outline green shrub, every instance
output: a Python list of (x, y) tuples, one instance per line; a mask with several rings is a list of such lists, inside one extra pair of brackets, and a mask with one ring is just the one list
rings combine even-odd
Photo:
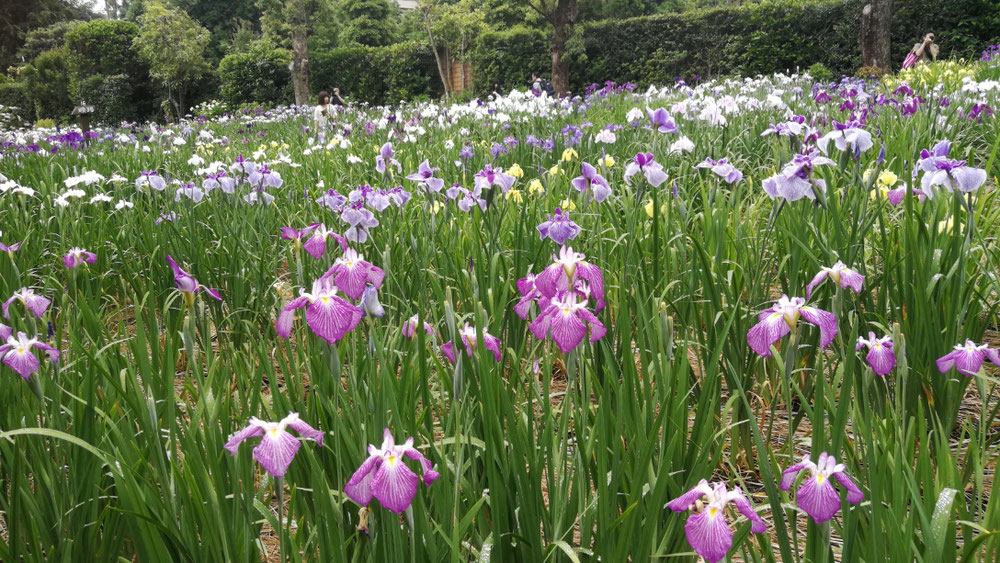
[(104, 75), (126, 74), (138, 78), (145, 78), (145, 69), (132, 45), (139, 32), (138, 26), (133, 22), (103, 19), (79, 24), (66, 33), (66, 46), (69, 52), (71, 71), (74, 76), (81, 79), (97, 74)]
[(266, 105), (277, 105), (287, 103), (291, 100), (291, 87), (289, 65), (291, 58), (287, 50), (280, 49), (265, 41), (258, 41), (251, 45), (248, 51), (230, 54), (223, 58), (219, 65), (220, 97), (229, 107), (236, 107), (241, 104), (257, 102)]
[(32, 64), (26, 65), (22, 68), (21, 75), (24, 79), (26, 90), (32, 103), (32, 109), (37, 118), (65, 119), (69, 116), (74, 104), (69, 93), (70, 78), (66, 50), (61, 48), (44, 51), (35, 58)]
[(822, 63), (815, 63), (808, 68), (808, 72), (816, 81), (823, 82), (830, 81), (833, 77), (833, 72)]
[(46, 118), (44, 119), (40, 119), (35, 122), (34, 125), (35, 128), (54, 128), (56, 124), (54, 120)]

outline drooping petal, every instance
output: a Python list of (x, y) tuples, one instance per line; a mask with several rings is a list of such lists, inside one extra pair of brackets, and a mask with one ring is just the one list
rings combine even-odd
[(251, 424), (234, 434), (224, 446), (231, 456), (235, 456), (238, 450), (238, 446), (245, 440), (254, 437), (262, 436), (264, 432), (263, 428), (258, 425), (251, 422)]
[(789, 467), (782, 472), (782, 476), (780, 484), (780, 488), (784, 491), (788, 491), (798, 475), (800, 471), (812, 465), (807, 459)]
[(840, 497), (830, 482), (830, 480), (821, 474), (816, 474), (805, 480), (796, 494), (797, 505), (817, 523), (828, 522), (836, 513), (840, 509), (841, 503)]
[(318, 445), (322, 445), (324, 434), (323, 432), (314, 428), (310, 425), (297, 417), (297, 413), (293, 413), (295, 416), (294, 420), (288, 421), (287, 426), (295, 431), (304, 438), (314, 440)]
[(264, 432), (263, 438), (253, 451), (254, 458), (275, 478), (283, 478), (294, 457), (301, 446), (300, 442), (287, 431), (277, 429)]
[(845, 289), (850, 288), (856, 293), (860, 293), (862, 290), (862, 285), (866, 277), (855, 271), (850, 269), (844, 269), (840, 275), (841, 287)]
[(39, 367), (39, 361), (35, 355), (29, 349), (25, 350), (20, 350), (15, 348), (8, 351), (3, 358), (3, 363), (15, 371), (23, 378), (27, 381), (30, 377)]
[(553, 315), (550, 324), (552, 336), (562, 353), (566, 354), (575, 349), (586, 335), (587, 331), (583, 322), (573, 313), (564, 313), (560, 310)]
[(986, 355), (982, 349), (976, 348), (970, 351), (966, 349), (958, 350), (954, 351), (954, 364), (957, 370), (964, 375), (971, 377), (975, 376), (980, 371)]
[(806, 299), (810, 299), (812, 290), (818, 285), (826, 279), (828, 275), (828, 271), (824, 269), (819, 272), (806, 286)]
[(700, 499), (705, 495), (711, 492), (711, 490), (706, 479), (702, 479), (699, 483), (680, 496), (670, 501), (666, 506), (671, 510), (675, 512), (682, 512), (692, 507), (696, 501)]
[(766, 319), (762, 320), (748, 331), (747, 336), (747, 341), (750, 346), (759, 356), (766, 357), (771, 357), (770, 347), (786, 335), (790, 333), (790, 328), (781, 313), (771, 312)]
[(326, 249), (326, 235), (321, 232), (316, 232), (303, 244), (303, 248), (315, 259), (321, 259)]
[(32, 344), (33, 347), (44, 351), (50, 361), (54, 363), (58, 362), (60, 355), (59, 350), (49, 345), (42, 342), (36, 342)]
[(685, 528), (685, 535), (693, 550), (711, 563), (716, 563), (724, 558), (732, 546), (732, 533), (726, 521), (722, 510), (714, 507), (709, 507), (696, 514), (692, 514), (688, 519)]
[(820, 340), (820, 347), (827, 347), (834, 339), (838, 331), (837, 321), (835, 316), (829, 312), (814, 308), (814, 307), (805, 306), (800, 309), (802, 319), (820, 328), (821, 335)]
[(378, 455), (370, 455), (352, 476), (344, 488), (344, 493), (361, 506), (367, 506), (373, 498), (371, 484), (375, 472), (382, 462), (382, 458)]
[(279, 314), (276, 324), (276, 331), (283, 338), (288, 339), (290, 335), (294, 319), (294, 310), (308, 306), (308, 299), (305, 297), (297, 297), (285, 306)]
[(836, 479), (848, 492), (847, 497), (847, 501), (853, 504), (859, 503), (864, 499), (864, 495), (862, 492), (848, 475), (842, 471), (838, 471), (833, 473), (832, 477)]
[(878, 375), (883, 376), (889, 373), (893, 368), (896, 363), (896, 359), (891, 346), (877, 343), (871, 347), (866, 358), (873, 371)]
[(373, 495), (386, 508), (398, 514), (406, 510), (410, 505), (416, 494), (419, 481), (417, 476), (403, 461), (403, 456), (389, 455), (375, 473), (371, 485)]
[(421, 466), (423, 477), (424, 486), (430, 486), (436, 479), (440, 477), (439, 473), (433, 469), (433, 464), (415, 448), (409, 447), (404, 451), (404, 455), (409, 458), (418, 461)]
[(441, 351), (445, 356), (452, 364), (456, 363), (456, 358), (455, 358), (453, 342), (450, 341), (441, 346)]
[(485, 332), (483, 334), (484, 347), (493, 353), (494, 357), (497, 362), (501, 362), (502, 353), (500, 347), (501, 342), (498, 338)]
[(758, 515), (749, 501), (738, 486), (735, 490), (730, 493), (730, 499), (741, 514), (750, 520), (752, 524), (751, 529), (751, 533), (762, 533), (766, 531), (766, 525), (762, 518)]

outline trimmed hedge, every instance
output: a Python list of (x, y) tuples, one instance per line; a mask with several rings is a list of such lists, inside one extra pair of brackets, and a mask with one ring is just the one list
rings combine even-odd
[(7, 126), (22, 125), (31, 121), (32, 114), (30, 101), (23, 83), (15, 82), (0, 84), (0, 106), (3, 106), (3, 111), (10, 113), (14, 123), (0, 123)]
[(348, 47), (312, 54), (310, 60), (310, 83), (314, 93), (324, 90), (332, 92), (335, 87), (340, 88), (342, 96), (351, 101), (375, 104), (386, 104), (400, 101), (440, 96), (443, 91), (433, 52), (427, 44), (419, 42), (409, 42), (385, 47)]
[(223, 58), (219, 65), (220, 98), (230, 107), (234, 108), (246, 103), (259, 103), (267, 105), (278, 105), (291, 102), (292, 93), (289, 65), (292, 58), (287, 50), (277, 48), (266, 42), (256, 42), (245, 52), (233, 53)]
[[(584, 55), (571, 65), (571, 89), (581, 92), (587, 85), (611, 80), (643, 85), (672, 83), (675, 77), (713, 76), (734, 74), (751, 75), (806, 68), (819, 62), (837, 74), (852, 74), (860, 65), (860, 19), (865, 0), (779, 0), (775, 1), (590, 23), (580, 26)], [(982, 48), (1000, 38), (1000, 12), (992, 0), (914, 0), (906, 3), (896, 2), (893, 17), (893, 60), (901, 64), (908, 50), (928, 31), (936, 32), (942, 57), (977, 57)], [(473, 53), (477, 91), (485, 94), (496, 80), (505, 89), (526, 84), (532, 70), (547, 74), (551, 66), (548, 36), (538, 30), (520, 29), (483, 35)]]

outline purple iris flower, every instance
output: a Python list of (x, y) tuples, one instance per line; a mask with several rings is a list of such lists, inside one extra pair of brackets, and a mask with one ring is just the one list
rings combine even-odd
[(317, 224), (311, 227), (311, 235), (307, 241), (303, 244), (303, 248), (315, 259), (321, 259), (326, 249), (327, 238), (333, 237), (340, 245), (343, 252), (347, 247), (347, 240), (343, 237), (335, 232), (326, 228), (324, 224)]
[(542, 299), (543, 295), (537, 288), (535, 284), (536, 276), (529, 271), (525, 278), (518, 279), (516, 283), (517, 288), (522, 297), (514, 307), (515, 312), (522, 320), (527, 320), (532, 304)]
[(973, 377), (981, 370), (983, 362), (987, 360), (1000, 368), (1000, 350), (989, 348), (987, 344), (977, 345), (971, 340), (966, 340), (964, 344), (955, 345), (951, 352), (936, 360), (936, 365), (941, 373), (945, 373), (954, 367), (960, 373), (968, 377)]
[[(418, 315), (414, 313), (408, 320), (404, 322), (400, 332), (407, 338), (412, 340), (414, 338), (418, 322)], [(429, 336), (433, 336), (436, 335), (436, 330), (433, 325), (425, 321), (424, 320), (423, 325), (425, 333)]]
[(780, 486), (783, 491), (788, 492), (800, 471), (808, 469), (811, 473), (796, 492), (796, 504), (816, 523), (828, 522), (841, 508), (841, 497), (833, 486), (832, 479), (836, 481), (847, 490), (847, 502), (855, 504), (864, 500), (864, 495), (847, 474), (843, 464), (837, 464), (834, 457), (822, 451), (816, 463), (810, 460), (808, 455), (800, 462), (783, 471)]
[(336, 190), (332, 188), (315, 200), (315, 202), (328, 208), (335, 213), (340, 213), (345, 205), (348, 201), (347, 197), (341, 194)]
[(165, 189), (166, 185), (164, 178), (158, 175), (158, 171), (149, 171), (141, 172), (140, 176), (135, 181), (135, 185), (137, 189), (147, 186), (154, 190), (161, 191)]
[(340, 218), (350, 226), (344, 234), (344, 238), (349, 241), (361, 244), (368, 240), (368, 230), (378, 225), (379, 221), (369, 209), (350, 206), (341, 213)]
[(73, 269), (86, 263), (88, 264), (92, 264), (96, 262), (97, 258), (96, 254), (77, 247), (73, 247), (63, 258), (64, 265), (68, 269)]
[(399, 162), (393, 158), (393, 148), (391, 142), (386, 142), (380, 149), (379, 155), (376, 158), (376, 170), (381, 174), (385, 174), (387, 165), (396, 165), (397, 171), (401, 173), (401, 166)]
[(741, 171), (737, 170), (725, 157), (717, 161), (711, 158), (706, 158), (706, 160), (694, 166), (697, 168), (707, 168), (720, 177), (728, 183), (733, 184), (737, 183), (742, 180), (743, 176)]
[(18, 251), (24, 241), (20, 241), (8, 246), (0, 241), (0, 251), (6, 252), (11, 259), (13, 259), (13, 253)]
[(652, 153), (640, 153), (636, 154), (632, 162), (627, 165), (624, 176), (625, 183), (631, 186), (631, 177), (638, 173), (642, 173), (650, 185), (654, 187), (658, 187), (668, 179), (668, 175), (663, 170), (662, 165), (656, 162)]
[(816, 166), (836, 164), (830, 159), (819, 155), (815, 150), (807, 154), (798, 154), (776, 175), (766, 179), (762, 183), (762, 188), (773, 199), (782, 198), (790, 202), (798, 200), (802, 198), (815, 199), (814, 188), (825, 192), (826, 185), (825, 181), (814, 176), (813, 171)]
[(366, 289), (366, 284), (372, 284), (376, 290), (380, 288), (385, 277), (385, 271), (364, 260), (364, 256), (358, 253), (352, 248), (345, 248), (343, 256), (337, 258), (333, 266), (320, 279), (332, 279), (338, 288), (353, 300), (361, 298)]
[(256, 163), (245, 159), (242, 155), (239, 155), (230, 168), (233, 172), (237, 171), (246, 176), (256, 171), (257, 167)]
[(574, 291), (565, 291), (554, 297), (550, 298), (548, 303), (543, 306), (541, 314), (528, 326), (533, 335), (540, 340), (544, 340), (551, 331), (553, 339), (563, 354), (567, 354), (576, 348), (587, 334), (587, 325), (590, 329), (590, 342), (595, 342), (601, 339), (606, 333), (606, 328), (593, 313), (587, 309), (587, 298), (582, 298)]
[(893, 343), (892, 338), (889, 334), (881, 338), (877, 338), (874, 332), (870, 331), (867, 339), (859, 336), (856, 347), (856, 351), (861, 351), (862, 347), (868, 350), (866, 359), (873, 371), (880, 376), (884, 376), (892, 370), (896, 363), (896, 358), (893, 349)]
[(430, 167), (429, 160), (425, 160), (420, 164), (417, 172), (406, 176), (407, 179), (415, 181), (427, 190), (433, 192), (439, 192), (444, 186), (444, 179), (434, 177), (434, 173), (440, 170), (439, 168)]
[(558, 255), (553, 255), (554, 262), (534, 278), (534, 285), (541, 295), (550, 299), (556, 297), (561, 293), (577, 287), (578, 282), (585, 282), (596, 303), (595, 312), (600, 312), (605, 306), (603, 286), (603, 274), (598, 267), (584, 260), (585, 255), (573, 251), (572, 247), (562, 246)]
[(474, 180), (474, 186), (479, 189), (480, 194), (482, 190), (487, 190), (492, 186), (497, 184), (505, 194), (510, 190), (516, 179), (514, 177), (504, 173), (502, 169), (495, 169), (487, 163), (482, 170), (475, 175)]
[(395, 188), (372, 190), (365, 195), (365, 204), (380, 213), (391, 205), (398, 207), (404, 206), (412, 197), (410, 192), (404, 190), (401, 185)]
[(446, 190), (446, 196), (450, 199), (457, 199), (457, 206), (464, 212), (469, 213), (474, 206), (480, 207), (480, 209), (485, 211), (487, 203), (485, 199), (481, 197), (482, 187), (477, 185), (471, 191), (455, 183), (452, 187)]
[(659, 108), (655, 110), (647, 107), (647, 113), (651, 123), (654, 128), (661, 133), (677, 133), (679, 130), (672, 116), (663, 108)]
[(214, 189), (221, 188), (224, 193), (230, 194), (234, 193), (236, 186), (236, 181), (234, 178), (227, 176), (226, 170), (221, 170), (215, 174), (207, 174), (202, 183), (202, 187), (205, 193), (209, 193)]
[(33, 313), (41, 320), (51, 302), (50, 300), (42, 296), (36, 295), (32, 289), (24, 287), (20, 290), (15, 292), (2, 306), (3, 317), (9, 320), (9, 306), (16, 300), (23, 304), (27, 309)]
[(283, 179), (281, 178), (280, 174), (264, 166), (255, 170), (249, 174), (248, 181), (251, 186), (259, 188), (280, 188), (283, 183)]
[(849, 150), (853, 153), (866, 151), (872, 147), (873, 143), (871, 133), (859, 126), (856, 122), (842, 123), (834, 121), (835, 130), (828, 133), (817, 140), (817, 146), (824, 154), (827, 153), (828, 144), (832, 140), (836, 148), (841, 151), (845, 151)]
[(796, 327), (800, 318), (805, 321), (820, 328), (820, 347), (826, 347), (833, 341), (838, 331), (836, 316), (831, 313), (809, 306), (805, 305), (805, 300), (799, 297), (789, 298), (783, 295), (774, 305), (758, 315), (759, 323), (750, 329), (747, 334), (747, 340), (750, 347), (761, 357), (771, 357), (770, 347)]
[[(459, 331), (459, 336), (463, 343), (468, 356), (471, 357), (473, 352), (477, 345), (477, 340), (475, 327), (466, 322), (464, 328)], [(485, 348), (492, 352), (496, 361), (500, 363), (502, 355), (500, 347), (501, 341), (496, 337), (483, 330), (482, 334)], [(450, 340), (441, 347), (442, 352), (452, 363), (456, 362), (453, 344)]]
[(458, 154), (461, 159), (469, 159), (473, 158), (474, 154), (473, 148), (468, 145), (464, 145)]
[(541, 239), (549, 238), (555, 243), (560, 245), (564, 244), (566, 240), (575, 238), (581, 231), (579, 226), (569, 218), (569, 213), (563, 211), (557, 207), (554, 215), (548, 215), (548, 219), (537, 226), (538, 231)]
[(243, 199), (250, 205), (254, 205), (260, 203), (265, 206), (274, 202), (274, 196), (270, 194), (263, 188), (256, 188), (248, 194), (244, 195)]
[(834, 282), (844, 289), (851, 288), (856, 293), (860, 293), (865, 277), (854, 270), (846, 266), (842, 261), (838, 261), (831, 267), (821, 267), (821, 271), (806, 285), (806, 298), (810, 300), (812, 290), (829, 277)]
[(201, 284), (192, 276), (179, 267), (168, 253), (166, 258), (174, 274), (175, 283), (177, 288), (184, 296), (186, 305), (190, 307), (194, 305), (195, 294), (203, 290), (215, 299), (221, 302), (222, 298), (218, 292)]
[(358, 325), (364, 311), (337, 295), (338, 287), (328, 278), (321, 278), (314, 281), (311, 293), (300, 288), (300, 297), (294, 299), (284, 307), (277, 319), (276, 330), (281, 337), (289, 339), (296, 309), (306, 308), (305, 316), (307, 323), (315, 334), (331, 344), (335, 344)]
[(370, 315), (375, 318), (382, 318), (385, 314), (385, 309), (381, 304), (378, 297), (378, 287), (371, 283), (367, 283), (363, 291), (359, 306), (363, 312), (363, 317)]
[(28, 381), (30, 377), (39, 367), (40, 363), (37, 357), (32, 352), (32, 348), (39, 349), (45, 351), (49, 360), (53, 363), (57, 363), (60, 354), (58, 350), (34, 338), (28, 338), (24, 332), (18, 332), (15, 338), (12, 333), (12, 329), (6, 325), (0, 324), (0, 340), (5, 342), (0, 348), (0, 353), (3, 363), (15, 371), (24, 379)]
[(729, 492), (724, 483), (709, 484), (707, 480), (702, 479), (697, 485), (684, 494), (668, 503), (667, 507), (675, 512), (692, 511), (685, 525), (685, 534), (693, 550), (707, 561), (715, 563), (724, 559), (732, 547), (732, 532), (727, 521), (725, 511), (727, 505), (732, 502), (739, 512), (751, 521), (751, 533), (762, 533), (766, 531), (766, 525), (738, 486)]
[(571, 183), (578, 191), (583, 192), (590, 190), (594, 200), (598, 202), (604, 201), (611, 193), (611, 189), (607, 181), (602, 175), (598, 173), (596, 168), (588, 163), (582, 162), (582, 175), (573, 179)]
[[(295, 247), (303, 246), (302, 239), (310, 236), (322, 224), (318, 223), (313, 223), (302, 229), (296, 229), (292, 227), (281, 227), (280, 232), (283, 239), (294, 241)], [(324, 244), (324, 251), (325, 249), (325, 242)]]
[(204, 198), (205, 192), (199, 187), (191, 183), (187, 183), (177, 187), (174, 200), (175, 202), (179, 202), (184, 195), (196, 203), (200, 202)]
[(947, 158), (950, 150), (950, 141), (941, 141), (929, 151), (925, 149), (921, 151), (921, 158), (913, 171), (922, 170), (921, 186), (923, 194), (929, 198), (933, 197), (936, 186), (940, 186), (945, 190), (952, 193), (958, 192), (967, 193), (975, 191), (985, 183), (986, 177), (986, 170), (966, 166), (966, 162)]
[(420, 463), (423, 483), (428, 487), (441, 475), (433, 469), (433, 464), (413, 446), (414, 440), (410, 438), (400, 445), (396, 445), (390, 430), (385, 428), (383, 442), (379, 448), (369, 444), (368, 450), (369, 456), (362, 464), (344, 487), (345, 494), (361, 506), (367, 506), (374, 497), (386, 508), (398, 514), (403, 513), (410, 505), (417, 492), (420, 479), (404, 462), (405, 457)]
[(322, 444), (324, 434), (300, 419), (297, 413), (291, 413), (279, 422), (267, 422), (252, 416), (247, 427), (234, 434), (223, 447), (234, 457), (241, 442), (251, 437), (262, 437), (261, 442), (253, 449), (253, 456), (268, 473), (277, 479), (283, 478), (301, 445), (299, 441), (287, 429), (295, 430), (302, 438), (315, 440), (318, 445)]

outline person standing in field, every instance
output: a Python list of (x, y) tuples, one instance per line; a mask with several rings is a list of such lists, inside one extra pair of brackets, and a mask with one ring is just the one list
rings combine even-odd
[(939, 50), (938, 46), (934, 42), (934, 33), (927, 33), (922, 42), (916, 43), (907, 56), (903, 64), (903, 70), (909, 68), (918, 62), (927, 62), (930, 60), (936, 60)]
[(326, 131), (329, 127), (329, 118), (330, 114), (333, 110), (328, 92), (322, 90), (318, 95), (318, 105), (314, 108), (313, 115), (313, 125), (317, 140), (321, 143), (325, 142)]

